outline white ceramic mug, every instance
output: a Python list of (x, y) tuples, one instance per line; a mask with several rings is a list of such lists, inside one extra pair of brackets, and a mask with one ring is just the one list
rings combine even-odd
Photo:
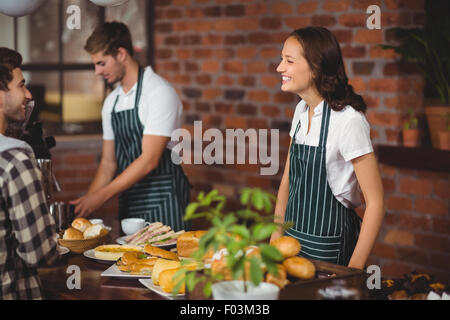
[(121, 221), (121, 226), (122, 230), (126, 235), (130, 235), (145, 227), (145, 226), (149, 224), (148, 222), (141, 218), (127, 218), (122, 220)]

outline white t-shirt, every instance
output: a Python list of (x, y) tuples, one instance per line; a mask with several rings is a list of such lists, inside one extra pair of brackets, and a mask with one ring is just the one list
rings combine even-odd
[[(350, 106), (347, 106), (339, 112), (331, 110), (327, 141), (326, 146), (326, 159), (327, 179), (330, 187), (336, 199), (348, 208), (354, 208), (361, 205), (360, 190), (351, 160), (363, 155), (373, 152), (373, 148), (370, 138), (370, 126), (363, 113), (357, 111)], [(305, 101), (303, 100), (297, 104), (290, 133), (292, 138), (300, 120), (300, 127), (295, 138), (295, 143), (305, 144), (305, 145), (318, 146), (322, 119), (324, 101), (321, 102), (314, 110), (309, 133), (307, 135), (308, 125), (308, 108)]]
[[(153, 135), (171, 137), (173, 131), (181, 127), (182, 103), (175, 90), (170, 83), (155, 73), (149, 65), (144, 71), (142, 91), (139, 103), (139, 118), (144, 127), (143, 135)], [(111, 123), (111, 114), (117, 95), (119, 95), (115, 111), (118, 112), (134, 108), (135, 99), (137, 87), (137, 82), (126, 94), (120, 85), (111, 92), (105, 100), (102, 111), (103, 140), (114, 140), (114, 134)], [(169, 141), (167, 148), (171, 149), (178, 142), (174, 141)]]

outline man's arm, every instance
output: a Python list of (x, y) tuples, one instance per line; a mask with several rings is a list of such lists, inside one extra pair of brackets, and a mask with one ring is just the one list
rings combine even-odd
[(42, 175), (35, 163), (26, 153), (18, 150), (4, 152), (4, 156), (10, 158), (9, 178), (7, 185), (9, 196), (11, 200), (10, 213), (11, 226), (18, 243), (17, 254), (29, 265), (35, 267), (41, 264), (51, 264), (58, 259), (59, 255), (57, 251), (56, 228), (54, 220), (49, 212), (41, 182)]
[[(99, 208), (108, 200), (119, 193), (124, 191), (132, 186), (143, 178), (154, 169), (158, 166), (159, 161), (170, 139), (170, 137), (150, 135), (144, 135), (142, 143), (142, 154), (134, 161), (129, 165), (127, 169), (109, 183), (96, 190), (89, 193), (81, 198), (73, 202), (76, 206), (75, 212), (77, 213), (79, 217), (86, 217)], [(91, 186), (90, 191), (95, 189)]]

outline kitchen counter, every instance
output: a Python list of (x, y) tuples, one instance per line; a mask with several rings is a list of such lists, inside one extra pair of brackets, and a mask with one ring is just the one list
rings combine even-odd
[[(144, 287), (136, 278), (131, 279), (108, 277), (102, 277), (101, 273), (107, 269), (111, 264), (101, 263), (80, 254), (71, 252), (62, 256), (55, 266), (40, 268), (39, 272), (44, 292), (45, 298), (52, 300), (163, 300), (168, 299)], [(313, 261), (316, 265), (317, 270), (321, 270), (321, 279), (297, 282), (285, 287), (280, 293), (280, 300), (319, 299), (318, 290), (336, 285), (357, 290), (359, 299), (369, 299), (365, 281), (366, 276), (363, 271), (344, 267), (322, 262)], [(120, 224), (117, 219), (109, 218), (104, 218), (105, 224), (112, 227), (109, 240), (112, 244), (120, 235)], [(68, 285), (73, 284), (74, 271), (68, 273), (69, 266), (79, 266), (81, 275), (80, 280), (80, 289), (69, 289)], [(330, 276), (333, 272), (337, 276)]]

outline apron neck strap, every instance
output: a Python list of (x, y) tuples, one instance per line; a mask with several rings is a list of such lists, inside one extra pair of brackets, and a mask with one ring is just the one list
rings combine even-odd
[[(143, 77), (144, 71), (144, 67), (143, 69), (140, 65), (139, 67), (138, 74), (138, 79), (136, 92), (134, 108), (138, 109), (140, 98), (142, 90)], [(115, 112), (115, 110), (119, 97), (119, 93), (116, 97), (114, 104), (113, 111), (111, 112)]]
[(323, 147), (327, 146), (326, 145), (328, 134), (328, 130), (331, 111), (326, 101), (324, 101), (322, 115), (321, 130), (320, 135), (319, 146)]

